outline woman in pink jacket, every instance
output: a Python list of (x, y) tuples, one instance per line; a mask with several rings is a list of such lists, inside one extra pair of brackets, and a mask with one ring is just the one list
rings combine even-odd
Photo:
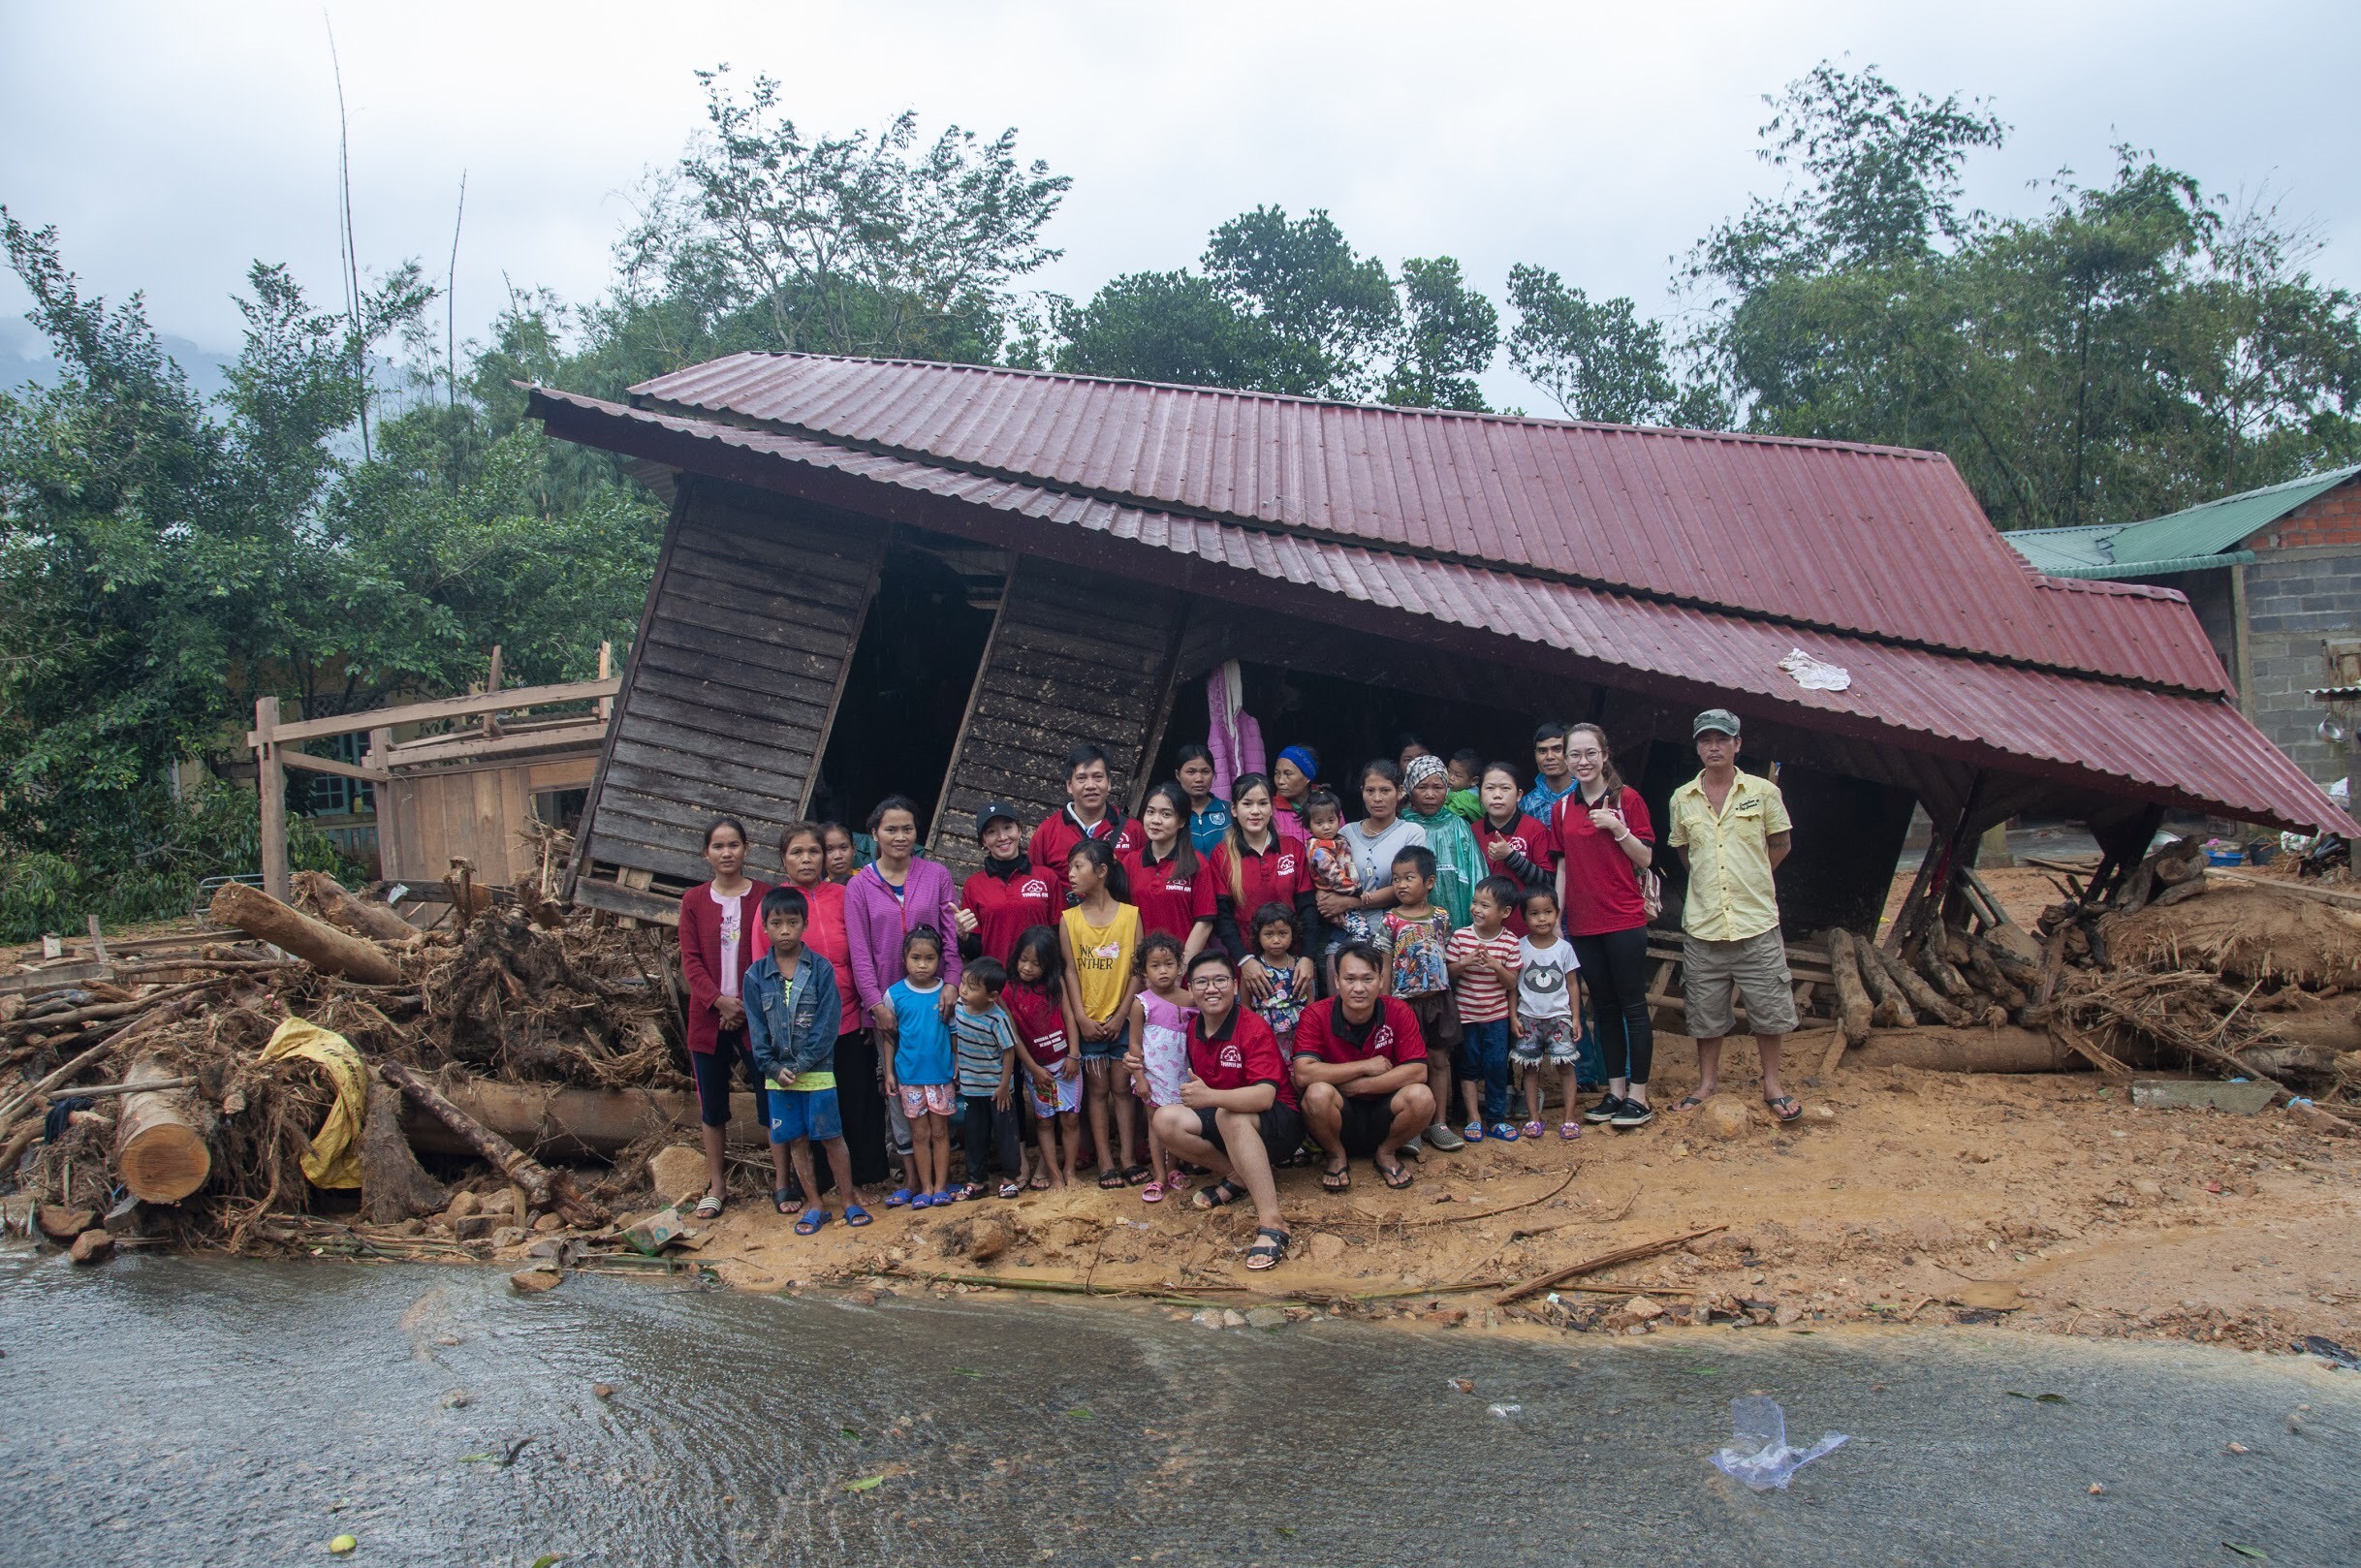
[[(845, 888), (844, 914), (854, 991), (846, 1006), (878, 1030), (890, 1027), (894, 1014), (886, 992), (903, 978), (902, 958), (904, 936), (921, 925), (932, 927), (943, 945), (942, 1004), (947, 1014), (957, 997), (961, 967), (957, 941), (958, 893), (947, 867), (917, 856), (918, 832), (915, 802), (899, 795), (887, 797), (872, 812), (867, 827), (877, 845), (877, 860), (855, 873)], [(885, 1097), (896, 1156), (907, 1155), (910, 1139), (895, 1097)], [(878, 1042), (878, 1058), (888, 1057), (891, 1047), (881, 1035)]]

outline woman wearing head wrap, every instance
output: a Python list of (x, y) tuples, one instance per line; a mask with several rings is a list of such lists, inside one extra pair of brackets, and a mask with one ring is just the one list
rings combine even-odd
[(1295, 744), (1281, 749), (1270, 774), (1275, 798), (1275, 816), (1281, 828), (1297, 837), (1307, 837), (1302, 818), (1302, 804), (1318, 776), (1319, 767), (1316, 753), (1308, 745)]
[(1484, 856), (1466, 820), (1448, 808), (1450, 789), (1446, 765), (1431, 753), (1414, 758), (1403, 774), (1404, 798), (1401, 817), (1425, 829), (1428, 848), (1435, 855), (1438, 876), (1432, 898), (1449, 912), (1454, 930), (1470, 924), (1472, 895), (1477, 883), (1490, 873)]

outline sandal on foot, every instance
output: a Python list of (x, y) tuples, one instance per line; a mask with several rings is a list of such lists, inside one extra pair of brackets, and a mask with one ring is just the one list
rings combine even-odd
[(1151, 1181), (1153, 1174), (1152, 1168), (1146, 1164), (1137, 1164), (1124, 1169), (1121, 1174), (1124, 1184), (1136, 1186)]
[(1040, 1191), (1051, 1190), (1053, 1183), (1045, 1171), (1034, 1175), (1027, 1184), (1029, 1190)]
[(1399, 1190), (1410, 1186), (1412, 1179), (1411, 1175), (1404, 1166), (1398, 1161), (1390, 1168), (1372, 1161), (1373, 1167), (1388, 1189)]
[(1165, 1196), (1165, 1188), (1161, 1183), (1151, 1180), (1140, 1189), (1141, 1202), (1148, 1204), (1161, 1203)]
[(1120, 1169), (1110, 1167), (1102, 1170), (1097, 1179), (1097, 1186), (1103, 1190), (1118, 1190), (1126, 1185), (1124, 1174)]
[(1700, 1108), (1709, 1097), (1692, 1093), (1685, 1096), (1672, 1107), (1675, 1112), (1685, 1112)]
[(849, 1228), (859, 1228), (872, 1224), (872, 1217), (860, 1204), (848, 1204), (844, 1213), (844, 1221)]
[(1537, 1118), (1526, 1121), (1521, 1130), (1522, 1136), (1527, 1140), (1539, 1140), (1545, 1135), (1545, 1127), (1541, 1120)]
[(1489, 1136), (1495, 1141), (1506, 1142), (1518, 1141), (1519, 1135), (1518, 1129), (1512, 1124), (1501, 1121), (1492, 1124), (1489, 1130)]
[(1561, 1121), (1558, 1132), (1561, 1141), (1574, 1141), (1582, 1136), (1583, 1128), (1581, 1123), (1573, 1120)]
[(1320, 1176), (1320, 1185), (1327, 1191), (1340, 1193), (1348, 1191), (1351, 1185), (1349, 1166), (1344, 1165), (1323, 1171)]
[(692, 1217), (708, 1220), (718, 1217), (723, 1210), (723, 1200), (709, 1193), (697, 1204)]
[(1765, 1103), (1773, 1112), (1778, 1120), (1782, 1123), (1792, 1122), (1800, 1117), (1803, 1113), (1802, 1105), (1792, 1096), (1783, 1094), (1776, 1097), (1765, 1097)]
[(1245, 1195), (1245, 1189), (1234, 1180), (1226, 1178), (1213, 1186), (1192, 1196), (1191, 1207), (1201, 1210), (1219, 1208), (1237, 1201)]
[(1466, 1143), (1472, 1144), (1484, 1141), (1487, 1135), (1485, 1127), (1480, 1121), (1470, 1120), (1462, 1130), (1462, 1136)]
[(825, 1209), (816, 1207), (806, 1210), (795, 1224), (794, 1229), (797, 1235), (807, 1236), (815, 1234), (828, 1223), (831, 1217)]
[(972, 1201), (980, 1199), (985, 1195), (986, 1189), (983, 1183), (976, 1181), (970, 1181), (963, 1184), (955, 1194), (957, 1201)]
[(785, 1187), (774, 1190), (773, 1200), (775, 1211), (783, 1215), (795, 1212), (801, 1203), (801, 1194), (794, 1189)]
[(1012, 1178), (1002, 1180), (997, 1189), (997, 1196), (1003, 1200), (1012, 1200), (1018, 1198), (1023, 1190), (1023, 1183)]
[(914, 1206), (916, 1196), (909, 1187), (900, 1187), (890, 1194), (886, 1200), (887, 1207), (900, 1207)]
[(1166, 1178), (1164, 1184), (1168, 1193), (1178, 1193), (1185, 1191), (1190, 1187), (1192, 1179), (1188, 1173), (1176, 1168)]
[(1284, 1259), (1291, 1238), (1291, 1233), (1272, 1227), (1262, 1227), (1257, 1230), (1257, 1241), (1248, 1249), (1245, 1266), (1249, 1270), (1260, 1271), (1270, 1270)]

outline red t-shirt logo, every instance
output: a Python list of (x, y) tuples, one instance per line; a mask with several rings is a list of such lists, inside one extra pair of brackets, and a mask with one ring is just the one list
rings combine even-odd
[(1277, 860), (1276, 866), (1277, 875), (1282, 878), (1292, 877), (1297, 871), (1296, 858), (1291, 855), (1283, 855)]
[(1394, 1033), (1389, 1024), (1381, 1024), (1369, 1038), (1370, 1054), (1390, 1054), (1395, 1039)]
[(1224, 1043), (1217, 1057), (1219, 1066), (1225, 1069), (1243, 1070), (1243, 1052), (1236, 1045)]
[(1028, 898), (1047, 898), (1051, 892), (1046, 881), (1039, 878), (1032, 878), (1020, 886), (1019, 896)]

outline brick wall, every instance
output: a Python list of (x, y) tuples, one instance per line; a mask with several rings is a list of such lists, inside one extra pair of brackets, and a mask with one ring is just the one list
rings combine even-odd
[(2337, 546), (2361, 546), (2361, 476), (2356, 476), (2282, 517), (2249, 540), (2249, 547), (2260, 551)]

